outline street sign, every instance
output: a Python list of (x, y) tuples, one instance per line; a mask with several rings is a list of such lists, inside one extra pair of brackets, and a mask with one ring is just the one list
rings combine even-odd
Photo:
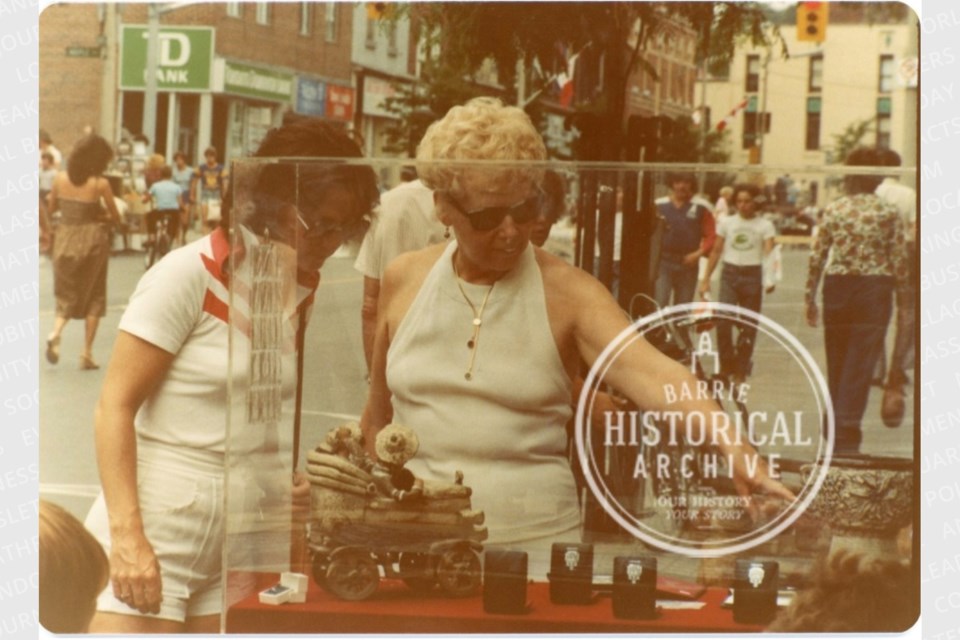
[[(196, 92), (209, 91), (214, 48), (214, 29), (210, 27), (161, 26), (159, 30), (157, 46), (157, 89), (161, 91)], [(147, 48), (148, 28), (144, 25), (124, 25), (121, 33), (120, 74), (120, 88), (124, 90), (144, 90), (146, 85)]]
[(354, 90), (350, 87), (331, 84), (327, 84), (327, 91), (326, 116), (330, 119), (348, 121), (353, 118), (354, 110)]
[(326, 88), (324, 83), (307, 77), (299, 76), (298, 81), (297, 99), (295, 108), (296, 112), (308, 115), (324, 116), (326, 111)]
[(293, 74), (226, 60), (224, 64), (223, 89), (226, 93), (252, 98), (263, 99), (288, 103), (293, 99), (294, 82), (295, 78)]
[(100, 47), (68, 46), (70, 47), (66, 47), (66, 57), (78, 57), (99, 58), (101, 55), (101, 51)]

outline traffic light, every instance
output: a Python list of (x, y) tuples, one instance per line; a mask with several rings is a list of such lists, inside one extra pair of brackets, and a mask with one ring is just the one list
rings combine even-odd
[(828, 17), (828, 2), (820, 1), (806, 1), (798, 3), (797, 11), (797, 40), (821, 43), (825, 40)]
[(389, 16), (392, 8), (388, 2), (368, 2), (366, 5), (366, 12), (368, 20), (378, 20)]

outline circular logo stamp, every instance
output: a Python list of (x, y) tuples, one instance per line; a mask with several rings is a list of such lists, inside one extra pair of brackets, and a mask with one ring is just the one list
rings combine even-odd
[[(576, 445), (580, 464), (591, 493), (611, 518), (640, 540), (664, 550), (695, 557), (714, 557), (742, 552), (769, 541), (795, 522), (813, 501), (829, 469), (834, 439), (834, 418), (827, 384), (813, 357), (791, 333), (768, 318), (745, 308), (722, 303), (704, 302), (672, 306), (637, 320), (606, 347), (590, 370), (579, 399), (576, 416)], [(644, 375), (636, 369), (644, 340), (678, 363), (666, 368), (656, 383), (643, 386), (644, 407), (633, 406), (621, 396), (614, 381), (630, 384), (628, 376)], [(782, 481), (785, 475), (796, 474), (801, 487), (792, 501), (759, 493), (746, 497), (743, 490), (765, 476)], [(808, 464), (809, 473), (799, 473)]]

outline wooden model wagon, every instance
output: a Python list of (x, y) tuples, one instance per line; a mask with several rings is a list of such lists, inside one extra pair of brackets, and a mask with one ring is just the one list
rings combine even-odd
[(381, 577), (399, 579), (417, 591), (439, 590), (448, 595), (458, 597), (473, 594), (481, 583), (480, 544), (487, 536), (483, 512), (471, 509), (471, 489), (463, 485), (461, 473), (450, 483), (424, 483), (402, 466), (417, 452), (418, 444), (413, 430), (397, 425), (388, 425), (378, 434), (376, 442), (378, 462), (372, 462), (363, 450), (361, 434), (356, 424), (350, 424), (333, 429), (322, 444), (308, 454), (307, 470), (311, 485), (311, 520), (309, 544), (316, 583), (344, 600), (364, 600), (377, 590)]

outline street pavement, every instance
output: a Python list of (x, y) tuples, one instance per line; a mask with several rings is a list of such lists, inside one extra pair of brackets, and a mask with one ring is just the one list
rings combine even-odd
[[(41, 496), (59, 502), (82, 518), (99, 489), (93, 439), (93, 412), (121, 314), (144, 269), (142, 254), (115, 255), (109, 263), (108, 312), (102, 322), (94, 349), (94, 358), (103, 367), (95, 372), (78, 369), (84, 323), (72, 320), (63, 335), (60, 364), (51, 366), (43, 358), (44, 340), (52, 327), (54, 316), (52, 266), (47, 258), (40, 261), (40, 424)], [(304, 376), (304, 415), (302, 449), (314, 447), (331, 426), (359, 417), (367, 394), (366, 373), (361, 344), (360, 308), (362, 293), (362, 278), (352, 267), (352, 256), (332, 257), (324, 267), (313, 316), (306, 335), (306, 360)], [(749, 410), (811, 407), (800, 399), (810, 387), (796, 366), (770, 338), (761, 336), (757, 345), (754, 374), (750, 381)], [(796, 337), (809, 351), (822, 369), (825, 365), (822, 330), (807, 327), (801, 314), (807, 252), (804, 248), (784, 248), (784, 281), (764, 300), (763, 313)], [(885, 428), (880, 419), (880, 390), (874, 387), (865, 417), (863, 452), (912, 457), (913, 412), (909, 409), (905, 423), (898, 429)]]

